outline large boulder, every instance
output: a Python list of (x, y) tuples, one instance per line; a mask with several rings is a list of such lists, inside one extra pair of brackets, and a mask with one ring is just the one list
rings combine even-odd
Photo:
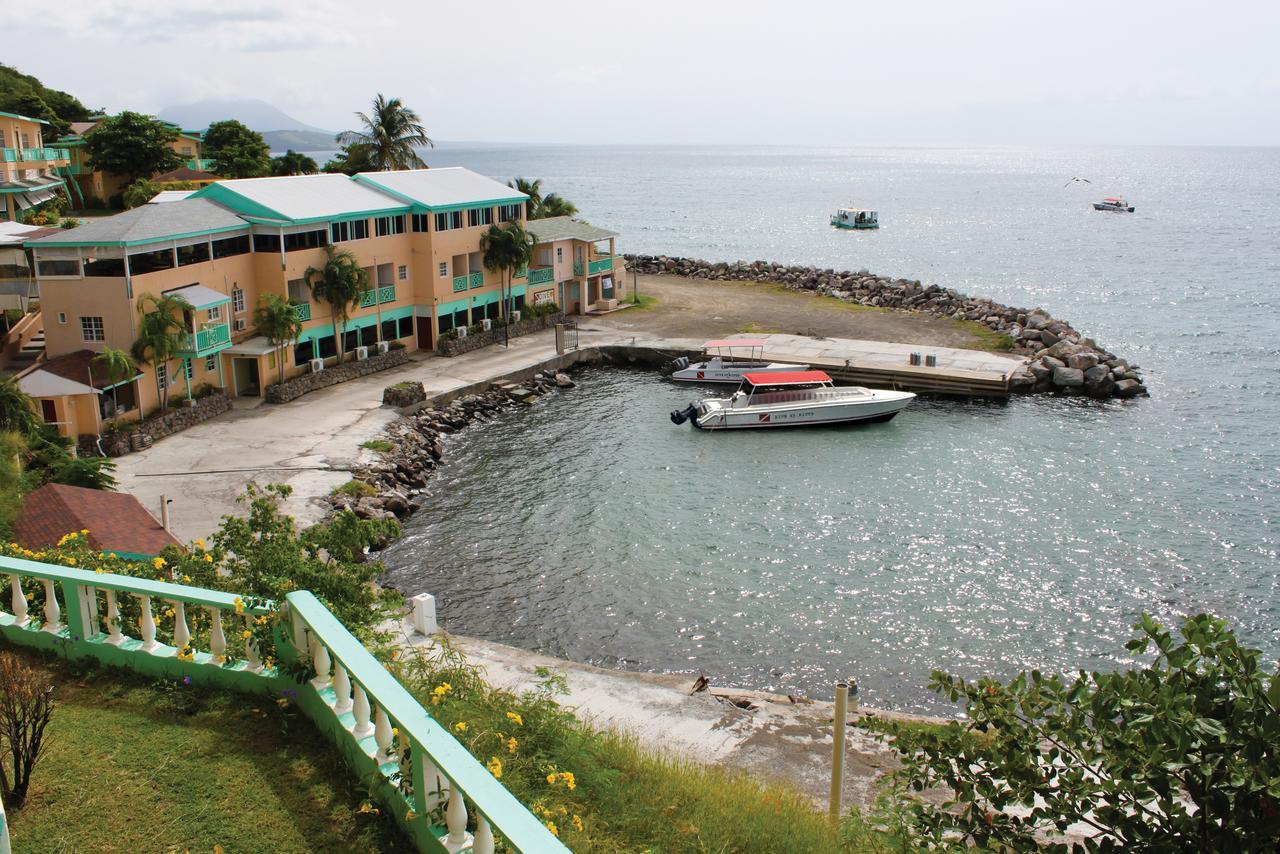
[(1037, 332), (1041, 340), (1046, 347), (1050, 347), (1058, 343), (1060, 339), (1058, 335), (1048, 329), (1041, 329)]
[(1067, 366), (1066, 362), (1052, 356), (1043, 356), (1040, 363), (1051, 370)]
[[(1110, 370), (1104, 365), (1096, 364), (1086, 369), (1085, 368), (1083, 373), (1084, 381), (1087, 386), (1096, 386), (1105, 379), (1109, 378)], [(1078, 367), (1075, 364), (1071, 367)]]
[(1099, 365), (1098, 356), (1094, 353), (1086, 351), (1081, 351), (1069, 355), (1066, 360), (1068, 366), (1080, 370), (1087, 371)]
[(1053, 378), (1053, 382), (1056, 387), (1063, 388), (1081, 388), (1085, 383), (1083, 370), (1068, 367), (1059, 367), (1054, 370)]
[(1124, 398), (1129, 398), (1137, 395), (1144, 391), (1142, 383), (1133, 379), (1123, 379), (1116, 383), (1115, 388), (1115, 395)]

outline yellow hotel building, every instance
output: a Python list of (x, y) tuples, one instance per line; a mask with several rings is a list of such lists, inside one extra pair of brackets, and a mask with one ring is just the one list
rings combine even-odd
[(66, 169), (70, 162), (68, 149), (45, 147), (43, 133), (49, 123), (43, 120), (0, 111), (0, 221), (16, 221), (21, 211), (50, 199), (65, 182), (59, 173)]
[[(372, 354), (396, 341), (411, 349), (433, 350), (442, 332), (501, 316), (500, 274), (482, 266), (481, 237), (492, 224), (518, 220), (538, 237), (534, 262), (513, 279), (514, 308), (551, 301), (575, 314), (610, 305), (623, 271), (615, 250), (616, 234), (566, 217), (526, 222), (526, 196), (493, 179), (456, 167), (346, 175), (330, 174), (219, 181), (180, 201), (147, 205), (25, 244), (33, 252), (47, 357), (18, 378), (24, 390), (38, 400), (42, 416), (69, 437), (99, 433), (106, 417), (132, 418), (153, 412), (161, 399), (153, 366), (112, 390), (93, 374), (92, 356), (107, 346), (127, 351), (138, 336), (142, 298), (163, 293), (182, 297), (189, 305), (179, 356), (161, 367), (159, 381), (176, 397), (204, 384), (255, 397), (277, 378), (282, 359), (286, 378), (314, 369), (313, 360), (335, 357), (338, 348), (328, 306), (312, 302), (303, 271), (323, 264), (327, 244), (351, 253), (368, 272), (370, 285), (347, 325), (344, 353), (363, 347)], [(304, 326), (297, 341), (275, 348), (253, 328), (253, 312), (261, 296), (270, 293), (288, 297)]]

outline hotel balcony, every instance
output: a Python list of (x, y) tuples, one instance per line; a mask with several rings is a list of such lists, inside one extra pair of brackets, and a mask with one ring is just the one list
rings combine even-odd
[(209, 326), (194, 333), (186, 333), (180, 337), (177, 355), (182, 358), (205, 357), (226, 348), (231, 342), (230, 328), (226, 322), (220, 322)]
[(39, 164), (44, 164), (50, 166), (67, 166), (70, 161), (70, 153), (68, 149), (48, 147), (39, 148), (0, 148), (0, 161), (7, 163), (19, 163), (24, 164), (24, 168), (40, 168)]

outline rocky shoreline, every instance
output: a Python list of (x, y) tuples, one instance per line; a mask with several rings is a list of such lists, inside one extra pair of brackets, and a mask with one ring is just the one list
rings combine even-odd
[(753, 281), (773, 283), (795, 290), (807, 290), (859, 305), (924, 313), (932, 316), (975, 322), (995, 333), (1008, 336), (1011, 352), (1027, 357), (1027, 363), (1010, 377), (1010, 390), (1017, 393), (1052, 393), (1107, 398), (1128, 398), (1148, 394), (1139, 367), (1129, 363), (1041, 308), (1028, 309), (1006, 306), (987, 298), (971, 297), (935, 284), (923, 285), (920, 281), (874, 275), (866, 271), (839, 271), (808, 266), (789, 266), (763, 261), (712, 262), (698, 259), (642, 255), (624, 255), (628, 268), (640, 273), (722, 281)]

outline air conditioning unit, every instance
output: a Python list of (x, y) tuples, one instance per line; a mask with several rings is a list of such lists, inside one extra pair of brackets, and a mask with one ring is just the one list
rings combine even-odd
[(246, 328), (246, 319), (235, 319), (234, 321), (233, 328), (235, 332), (243, 332)]
[(513, 322), (520, 322), (522, 315), (521, 310), (513, 310), (511, 315)]
[(385, 341), (377, 342), (377, 352), (380, 354), (386, 354), (389, 350), (389, 343)]
[(468, 327), (464, 326), (457, 326), (456, 330), (458, 338), (463, 338), (467, 337), (468, 331)]
[(483, 331), (490, 331), (492, 327), (492, 320), (488, 318), (481, 319), (481, 322)]
[(323, 371), (325, 367), (324, 359), (317, 358), (309, 360), (310, 369), (312, 373), (318, 373)]
[(356, 360), (363, 360), (367, 359), (369, 354), (367, 346), (360, 346), (356, 348)]

